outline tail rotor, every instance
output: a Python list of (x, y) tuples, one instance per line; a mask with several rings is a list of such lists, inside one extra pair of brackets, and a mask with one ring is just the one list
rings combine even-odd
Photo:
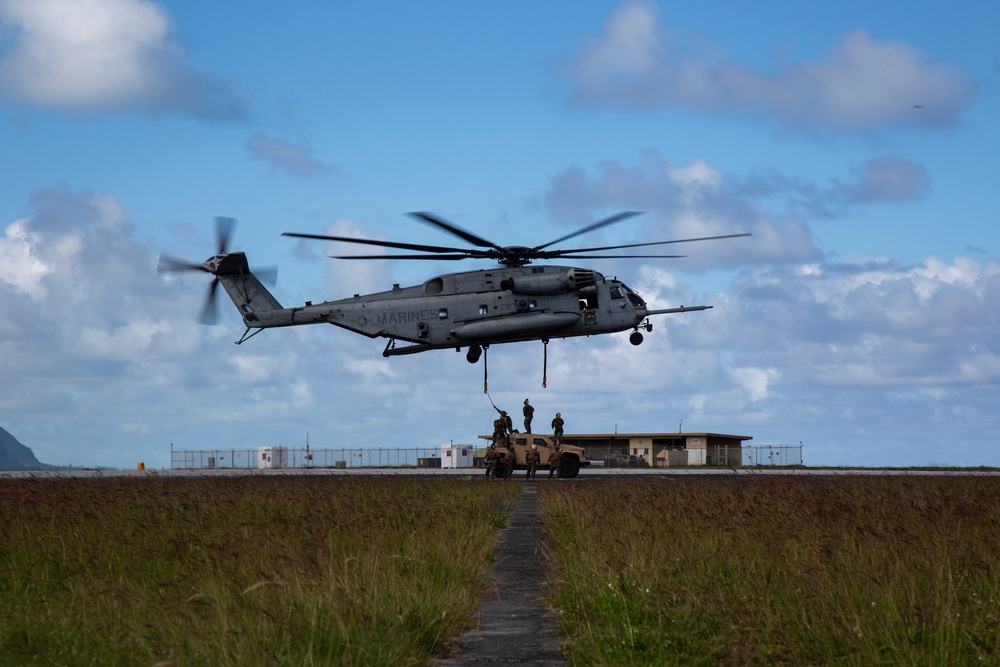
[[(218, 320), (217, 295), (219, 283), (219, 270), (229, 253), (228, 249), (236, 222), (235, 218), (219, 216), (215, 218), (217, 254), (200, 264), (181, 258), (164, 255), (160, 256), (156, 271), (161, 274), (166, 273), (199, 271), (211, 274), (213, 278), (197, 321), (206, 325), (215, 325)], [(254, 272), (260, 280), (272, 285), (277, 281), (277, 268), (268, 268)], [(245, 259), (242, 264), (245, 268)]]

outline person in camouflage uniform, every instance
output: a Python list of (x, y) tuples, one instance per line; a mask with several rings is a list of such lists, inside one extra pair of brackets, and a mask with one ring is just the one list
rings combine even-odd
[(492, 445), (495, 447), (506, 444), (506, 435), (504, 432), (504, 426), (502, 416), (494, 420), (494, 429), (492, 437)]
[(533, 417), (534, 411), (534, 407), (530, 405), (527, 397), (524, 401), (523, 411), (525, 432), (529, 434), (531, 433), (531, 424)]
[(562, 458), (562, 454), (559, 445), (557, 444), (550, 455), (549, 460), (549, 479), (556, 473), (557, 479), (561, 477), (561, 472), (560, 465)]
[(526, 479), (535, 479), (535, 474), (537, 466), (540, 462), (540, 455), (537, 449), (537, 445), (533, 444), (530, 450), (525, 453), (525, 460), (527, 468)]
[(497, 451), (494, 445), (490, 445), (487, 449), (484, 459), (486, 466), (486, 470), (485, 474), (488, 479), (493, 472), (497, 456)]
[(551, 426), (553, 429), (555, 443), (557, 446), (561, 445), (561, 441), (564, 431), (564, 421), (561, 417), (561, 413), (557, 412), (555, 418), (551, 421)]

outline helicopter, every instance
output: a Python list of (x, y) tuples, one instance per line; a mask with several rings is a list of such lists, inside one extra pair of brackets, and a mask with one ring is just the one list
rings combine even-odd
[(402, 287), (395, 283), (391, 290), (284, 308), (262, 283), (272, 281), (272, 272), (251, 271), (245, 253), (227, 251), (235, 219), (216, 217), (217, 253), (200, 264), (163, 255), (158, 262), (158, 272), (199, 271), (214, 275), (200, 318), (203, 323), (215, 323), (217, 287), (221, 284), (239, 312), (246, 329), (236, 345), (245, 342), (264, 329), (315, 324), (331, 324), (368, 337), (389, 339), (382, 353), (385, 358), (442, 349), (466, 350), (467, 361), (476, 364), (491, 344), (541, 340), (546, 350), (550, 339), (615, 333), (632, 329), (629, 341), (636, 346), (644, 342), (640, 329), (652, 332), (650, 316), (700, 311), (713, 307), (705, 305), (650, 309), (644, 300), (623, 282), (588, 268), (548, 264), (536, 265), (535, 260), (569, 259), (680, 258), (688, 255), (634, 255), (600, 254), (609, 251), (673, 244), (746, 237), (749, 233), (594, 247), (550, 249), (554, 245), (638, 215), (634, 210), (615, 214), (544, 244), (536, 246), (499, 246), (429, 212), (409, 213), (413, 218), (461, 239), (474, 247), (462, 248), (305, 233), (285, 232), (283, 236), (409, 251), (415, 254), (335, 255), (338, 260), (448, 260), (479, 259), (496, 261), (495, 267), (433, 276), (417, 286)]

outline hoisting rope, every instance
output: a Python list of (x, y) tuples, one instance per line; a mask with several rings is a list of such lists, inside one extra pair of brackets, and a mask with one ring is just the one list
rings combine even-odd
[(542, 387), (546, 389), (547, 379), (547, 351), (548, 339), (543, 339), (543, 376)]
[(488, 394), (488, 346), (483, 346), (484, 377), (484, 393)]

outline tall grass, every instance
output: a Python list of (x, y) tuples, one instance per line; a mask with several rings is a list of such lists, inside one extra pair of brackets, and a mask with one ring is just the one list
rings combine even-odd
[(469, 625), (489, 571), (493, 545), (520, 490), (517, 485), (481, 483), (477, 481), (247, 475), (221, 478), (11, 480), (0, 483), (0, 664), (93, 665), (173, 664), (182, 665), (233, 665), (316, 664), (415, 665), (447, 652), (450, 638)]
[(557, 573), (552, 592), (575, 665), (887, 665), (998, 664), (1000, 649), (1000, 480), (993, 477), (853, 477), (821, 478), (744, 476), (727, 478), (615, 480), (589, 480), (583, 484), (538, 487)]

